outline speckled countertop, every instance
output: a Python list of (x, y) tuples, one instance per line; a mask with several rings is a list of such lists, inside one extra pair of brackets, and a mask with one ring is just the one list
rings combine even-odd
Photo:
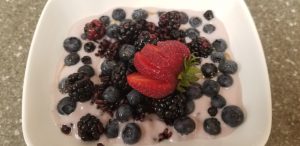
[[(254, 18), (258, 29), (265, 52), (271, 83), (273, 110), (273, 120), (272, 131), (267, 146), (298, 146), (300, 143), (300, 67), (300, 0), (246, 0)], [(21, 126), (21, 100), (22, 88), (25, 66), (26, 61), (33, 33), (40, 14), (47, 0), (1, 0), (0, 3), (0, 93), (0, 146), (21, 146), (25, 145), (22, 135)]]

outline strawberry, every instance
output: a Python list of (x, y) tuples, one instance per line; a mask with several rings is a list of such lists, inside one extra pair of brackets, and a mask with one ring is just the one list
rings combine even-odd
[(172, 81), (176, 80), (177, 75), (176, 77), (174, 74), (170, 73), (170, 71), (166, 69), (159, 68), (151, 64), (149, 60), (139, 52), (138, 51), (135, 55), (134, 60), (134, 65), (138, 71), (139, 72), (144, 75), (152, 78), (155, 79), (163, 81)]
[(128, 84), (135, 89), (141, 93), (149, 97), (151, 97), (157, 99), (162, 98), (170, 94), (175, 90), (177, 83), (178, 82), (165, 82), (153, 79), (143, 75), (140, 73), (133, 73), (127, 76), (127, 78)]
[(188, 47), (184, 44), (178, 41), (174, 40), (168, 40), (166, 41), (161, 41), (157, 43), (157, 46), (162, 49), (167, 53), (177, 53), (181, 55), (181, 56), (185, 58), (189, 57), (190, 53), (190, 51)]
[(150, 44), (146, 44), (143, 49), (142, 48), (141, 54), (147, 58), (147, 61), (148, 59), (150, 63), (158, 68), (165, 68), (169, 69), (171, 65), (171, 64), (167, 57), (163, 54), (162, 55), (161, 49), (154, 45)]

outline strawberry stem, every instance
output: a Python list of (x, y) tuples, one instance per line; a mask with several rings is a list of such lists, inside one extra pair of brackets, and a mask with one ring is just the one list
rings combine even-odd
[(189, 57), (185, 58), (183, 64), (184, 64), (184, 68), (183, 70), (178, 76), (179, 84), (178, 82), (177, 87), (176, 89), (180, 92), (185, 92), (188, 87), (192, 84), (197, 82), (200, 78), (199, 77), (201, 73), (199, 68), (195, 65), (197, 65), (197, 59), (199, 59), (199, 58), (192, 54)]

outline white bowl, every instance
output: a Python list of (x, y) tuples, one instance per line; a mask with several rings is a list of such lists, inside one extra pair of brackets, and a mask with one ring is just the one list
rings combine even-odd
[[(172, 9), (188, 9), (201, 11), (209, 9), (213, 10), (216, 16), (223, 22), (228, 33), (231, 45), (232, 51), (241, 68), (239, 74), (242, 86), (243, 102), (247, 113), (247, 117), (244, 123), (231, 134), (225, 137), (212, 140), (199, 139), (172, 144), (174, 146), (186, 145), (193, 146), (205, 145), (214, 146), (261, 146), (265, 144), (270, 133), (271, 125), (271, 98), (268, 74), (263, 51), (259, 37), (253, 20), (243, 0), (191, 0), (187, 1), (179, 0), (98, 0), (49, 0), (46, 5), (42, 13), (33, 38), (28, 58), (24, 82), (23, 93), (22, 124), (25, 141), (30, 146), (82, 146), (86, 144), (79, 141), (70, 136), (64, 136), (54, 124), (51, 111), (53, 106), (52, 100), (53, 76), (56, 72), (57, 66), (61, 56), (62, 43), (71, 27), (74, 23), (82, 18), (93, 15), (98, 15), (110, 9), (117, 7), (154, 7)], [(170, 143), (161, 143), (156, 146), (171, 145)]]

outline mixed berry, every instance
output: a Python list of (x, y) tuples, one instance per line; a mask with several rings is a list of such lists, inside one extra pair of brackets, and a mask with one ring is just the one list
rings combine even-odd
[[(90, 114), (83, 115), (76, 125), (79, 137), (84, 141), (97, 141), (102, 136), (109, 138), (121, 137), (125, 144), (134, 144), (140, 141), (143, 129), (142, 124), (137, 124), (136, 120), (143, 122), (150, 115), (154, 115), (167, 125), (172, 126), (181, 135), (187, 135), (194, 132), (199, 123), (195, 118), (190, 116), (195, 110), (197, 106), (196, 101), (204, 95), (210, 98), (210, 106), (206, 111), (210, 117), (204, 120), (202, 125), (205, 132), (211, 135), (217, 135), (221, 133), (221, 122), (215, 117), (219, 112), (224, 123), (232, 127), (236, 127), (243, 123), (244, 117), (243, 111), (238, 106), (228, 105), (226, 98), (219, 93), (220, 89), (232, 86), (234, 82), (232, 75), (237, 72), (238, 66), (236, 62), (227, 58), (225, 54), (227, 47), (226, 41), (219, 38), (212, 42), (201, 35), (200, 30), (208, 34), (214, 33), (216, 28), (213, 24), (204, 22), (214, 19), (214, 14), (210, 9), (201, 16), (195, 16), (189, 17), (185, 12), (171, 11), (158, 13), (159, 20), (157, 24), (147, 21), (148, 16), (153, 14), (144, 9), (137, 9), (130, 15), (122, 8), (113, 9), (111, 16), (104, 15), (85, 24), (81, 38), (71, 37), (65, 39), (63, 46), (68, 54), (64, 60), (65, 66), (74, 66), (81, 61), (83, 65), (78, 68), (76, 72), (69, 75), (59, 82), (59, 91), (66, 96), (57, 103), (57, 110), (60, 115), (67, 116), (75, 112), (77, 103), (90, 102), (103, 112), (107, 113), (112, 117), (105, 124), (100, 118)], [(158, 142), (170, 138), (173, 133), (167, 128), (156, 137)], [(94, 56), (105, 60), (96, 68), (102, 71), (98, 75), (92, 65)], [(65, 134), (72, 132), (72, 126), (63, 125), (60, 130)], [(85, 53), (90, 55), (80, 56), (79, 51), (82, 47)], [(93, 82), (91, 78), (99, 78), (100, 83)], [(182, 28), (181, 25), (189, 25), (189, 28)], [(210, 58), (210, 62), (201, 62)], [(125, 127), (121, 127), (120, 123), (125, 123)], [(133, 19), (125, 19), (129, 16)], [(202, 78), (203, 83), (198, 82)]]

